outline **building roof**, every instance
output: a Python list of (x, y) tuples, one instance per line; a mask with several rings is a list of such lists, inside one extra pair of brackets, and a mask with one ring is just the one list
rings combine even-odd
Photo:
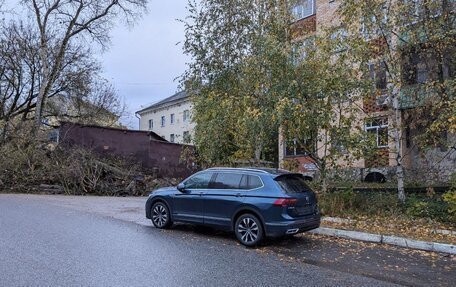
[(145, 111), (148, 110), (158, 108), (167, 104), (169, 104), (181, 101), (189, 97), (189, 96), (186, 91), (181, 91), (169, 97), (155, 103), (151, 105), (136, 112), (136, 113), (140, 113)]
[(150, 137), (152, 139), (158, 141), (164, 142), (168, 142), (168, 141), (154, 132), (152, 131), (147, 131), (133, 130), (114, 127), (103, 126), (95, 125), (89, 125), (77, 123), (66, 121), (60, 121), (60, 129), (67, 129), (72, 127), (85, 128), (99, 129), (117, 131), (125, 134), (130, 133), (143, 134)]

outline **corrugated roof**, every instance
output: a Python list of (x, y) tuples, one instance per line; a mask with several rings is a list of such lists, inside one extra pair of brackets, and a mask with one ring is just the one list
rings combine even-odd
[(175, 102), (179, 101), (188, 97), (188, 94), (185, 92), (187, 91), (181, 91), (169, 97), (162, 100), (147, 107), (136, 112), (136, 113), (140, 113), (147, 110), (157, 108), (166, 104)]

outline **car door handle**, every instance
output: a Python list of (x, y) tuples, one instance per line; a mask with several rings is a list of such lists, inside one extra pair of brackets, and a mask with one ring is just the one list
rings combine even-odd
[(201, 192), (200, 191), (199, 196), (203, 196), (204, 192)]
[(241, 193), (237, 193), (236, 196), (237, 197), (242, 197), (242, 194)]

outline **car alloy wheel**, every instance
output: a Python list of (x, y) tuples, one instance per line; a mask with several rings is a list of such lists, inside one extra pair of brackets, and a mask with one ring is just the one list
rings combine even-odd
[(244, 245), (249, 246), (254, 246), (258, 244), (262, 240), (263, 236), (263, 229), (260, 222), (258, 218), (253, 215), (249, 214), (241, 215), (236, 222), (236, 226), (235, 230), (236, 236), (240, 242)]
[(171, 222), (169, 216), (169, 212), (167, 207), (164, 203), (160, 202), (153, 204), (152, 211), (152, 218), (153, 225), (157, 228), (165, 228), (169, 226)]

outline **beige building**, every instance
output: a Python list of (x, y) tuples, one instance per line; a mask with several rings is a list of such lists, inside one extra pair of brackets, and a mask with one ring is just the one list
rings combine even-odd
[[(387, 91), (386, 70), (379, 65), (371, 64), (369, 70), (375, 79), (377, 91), (382, 92), (365, 99), (358, 103), (361, 108), (358, 125), (362, 125), (364, 130), (373, 134), (376, 139), (374, 155), (369, 158), (363, 158), (347, 163), (341, 158), (338, 165), (346, 168), (346, 175), (358, 180), (389, 180), (394, 177), (395, 155), (394, 151), (395, 147), (389, 135), (392, 129), (391, 124), (392, 111), (385, 100), (388, 98)], [(413, 135), (420, 132), (404, 126), (401, 144), (404, 168), (409, 179), (413, 179), (429, 181), (446, 181), (450, 173), (456, 170), (456, 149), (452, 150), (442, 147), (438, 147), (425, 152), (421, 151), (413, 143)], [(341, 23), (336, 11), (341, 0), (300, 0), (293, 11), (296, 20), (292, 25), (293, 36), (295, 41), (304, 45), (313, 45), (313, 37), (327, 27), (342, 27)], [(283, 167), (285, 161), (290, 160), (299, 162), (299, 172), (311, 175), (318, 171), (313, 160), (304, 150), (299, 147), (299, 143), (287, 143), (279, 136), (279, 161)], [(403, 85), (403, 89), (416, 86), (423, 80), (419, 78), (414, 78)], [(417, 63), (415, 68), (419, 71), (416, 77), (431, 76), (429, 71), (422, 70), (423, 65)], [(413, 106), (401, 105), (400, 112), (403, 118), (408, 113), (413, 112)], [(455, 135), (445, 134), (448, 139), (455, 139)], [(315, 152), (319, 154), (320, 150), (317, 143)], [(345, 31), (341, 28), (341, 32)]]
[(143, 131), (152, 131), (159, 135), (170, 142), (177, 143), (186, 143), (190, 144), (195, 125), (191, 120), (192, 103), (191, 103), (190, 98), (185, 91), (181, 91), (165, 99), (151, 105), (135, 113), (140, 116), (139, 125), (139, 129)]

